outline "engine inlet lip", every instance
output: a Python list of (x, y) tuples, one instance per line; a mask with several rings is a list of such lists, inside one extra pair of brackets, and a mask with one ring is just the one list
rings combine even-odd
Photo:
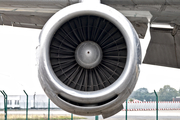
[[(45, 78), (46, 82), (51, 85), (51, 89), (52, 89), (58, 93), (56, 94), (63, 93), (63, 97), (69, 98), (74, 97), (74, 101), (79, 102), (91, 102), (91, 103), (95, 102), (95, 98), (97, 103), (98, 102), (103, 100), (101, 99), (106, 99), (113, 96), (118, 94), (123, 91), (126, 87), (127, 85), (125, 81), (129, 81), (127, 80), (132, 76), (128, 77), (128, 75), (132, 73), (130, 72), (134, 73), (132, 70), (131, 66), (135, 66), (136, 62), (136, 51), (134, 41), (136, 41), (132, 39), (137, 39), (137, 35), (136, 35), (134, 30), (132, 28), (131, 30), (131, 25), (123, 15), (114, 9), (102, 4), (95, 6), (92, 8), (83, 4), (79, 4), (73, 5), (64, 9), (63, 10), (56, 13), (47, 23), (44, 27), (41, 36), (40, 35), (42, 48), (41, 50), (43, 55), (43, 59), (41, 62), (45, 65), (41, 67), (46, 71), (48, 80)], [(68, 87), (65, 85), (60, 81), (58, 79), (54, 73), (50, 64), (49, 55), (49, 48), (51, 40), (56, 30), (66, 21), (74, 17), (81, 15), (88, 15), (86, 14), (92, 15), (96, 15), (106, 19), (113, 23), (114, 25), (118, 26), (118, 28), (122, 33), (125, 38), (127, 47), (127, 59), (125, 67), (123, 72), (119, 78), (117, 78), (122, 80), (118, 80), (107, 88), (103, 89), (103, 93), (102, 90), (97, 91), (89, 92), (78, 91)], [(71, 7), (74, 11), (68, 11)], [(116, 21), (120, 18), (118, 17), (121, 17), (120, 21)], [(120, 23), (121, 20), (124, 24)], [(84, 98), (84, 101), (82, 101), (82, 98)], [(131, 60), (130, 58), (131, 55)]]

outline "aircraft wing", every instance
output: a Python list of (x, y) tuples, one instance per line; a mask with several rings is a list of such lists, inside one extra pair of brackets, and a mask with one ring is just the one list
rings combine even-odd
[(0, 0), (0, 25), (7, 25), (20, 27), (35, 28), (41, 29), (50, 17), (59, 10), (73, 3), (67, 0), (27, 0)]
[[(21, 27), (34, 28), (41, 29), (50, 17), (55, 13), (61, 9), (72, 4), (77, 3), (80, 1), (78, 0), (0, 0), (0, 25), (8, 25), (12, 26)], [(147, 11), (139, 11), (133, 10), (133, 12), (128, 10), (129, 9), (123, 9), (127, 7), (121, 6), (116, 6), (117, 4), (115, 3), (122, 4), (126, 4), (129, 6), (128, 4), (121, 1), (122, 0), (115, 2), (114, 1), (110, 2), (105, 0), (102, 0), (102, 3), (109, 5), (113, 7), (121, 12), (126, 16), (127, 16), (134, 26), (140, 37), (143, 38), (145, 35), (147, 27), (147, 17), (151, 16), (151, 14)], [(136, 17), (133, 16), (135, 15)]]
[[(140, 38), (144, 38), (147, 28), (148, 20), (152, 24), (165, 24), (170, 25), (179, 29), (178, 25), (180, 25), (180, 1), (176, 0), (170, 1), (172, 0), (101, 0), (102, 3), (112, 7), (116, 9), (126, 16), (130, 20), (137, 32)], [(0, 25), (7, 25), (20, 27), (35, 28), (41, 29), (50, 17), (55, 13), (61, 9), (72, 4), (78, 3), (80, 0), (0, 0)], [(149, 64), (166, 66), (171, 67), (180, 68), (180, 55), (179, 53), (180, 49), (179, 32), (175, 31), (176, 34), (172, 35), (173, 29), (159, 28), (150, 28), (151, 34), (151, 40), (146, 53), (145, 58), (143, 62)]]
[[(180, 1), (176, 0), (170, 1), (172, 0), (132, 0), (102, 0), (101, 2), (112, 7), (116, 9), (126, 16), (130, 20), (137, 32), (140, 38), (144, 38), (147, 28), (148, 20), (152, 24), (164, 24), (171, 25), (172, 27), (180, 25)], [(72, 4), (78, 3), (80, 0), (0, 0), (0, 25), (7, 25), (20, 27), (35, 28), (41, 29), (50, 17), (55, 13), (61, 9)], [(151, 40), (146, 53), (145, 58), (143, 62), (149, 64), (166, 66), (171, 67), (180, 68), (180, 55), (179, 53), (180, 49), (179, 32), (175, 31), (176, 35), (172, 35), (173, 29), (159, 28), (151, 28), (150, 30), (151, 36)]]
[(103, 3), (108, 4), (121, 12), (122, 11), (123, 11), (130, 14), (125, 14), (126, 17), (131, 21), (137, 32), (139, 36), (143, 38), (145, 34), (144, 35), (146, 29), (145, 25), (147, 25), (147, 21), (144, 21), (145, 18), (149, 19), (150, 23), (150, 25), (157, 24), (161, 24), (165, 26), (168, 25), (172, 27), (158, 28), (151, 27), (150, 29), (151, 39), (148, 46), (143, 63), (155, 65), (157, 65), (169, 67), (180, 68), (180, 31), (179, 33), (180, 26), (179, 28), (180, 22), (180, 1), (178, 0), (129, 0), (123, 1), (125, 0), (119, 0), (118, 2), (113, 0), (115, 2), (104, 0)]

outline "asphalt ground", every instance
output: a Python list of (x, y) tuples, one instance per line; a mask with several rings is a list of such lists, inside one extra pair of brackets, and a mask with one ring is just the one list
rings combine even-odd
[[(127, 120), (156, 120), (156, 111), (128, 111), (128, 113)], [(158, 120), (180, 120), (180, 110), (165, 110), (163, 111), (158, 111)], [(46, 115), (48, 114), (48, 110), (46, 109), (42, 109), (38, 110), (34, 109), (30, 109), (29, 111), (28, 109), (28, 114), (39, 115)], [(125, 120), (125, 116), (126, 112), (125, 111), (121, 111), (115, 115), (111, 117), (106, 119), (107, 120)], [(50, 116), (57, 115), (71, 115), (71, 113), (69, 113), (60, 109), (51, 109), (50, 114), (52, 115)], [(10, 109), (12, 110), (8, 110), (8, 114), (26, 114), (26, 111), (24, 110), (18, 110)], [(95, 117), (93, 116), (83, 116), (83, 117), (88, 119), (85, 120), (95, 120)], [(0, 114), (4, 114), (4, 111), (2, 110), (0, 110)], [(99, 120), (101, 120), (103, 119), (102, 116), (99, 116)], [(73, 116), (77, 116), (79, 115), (75, 115)]]

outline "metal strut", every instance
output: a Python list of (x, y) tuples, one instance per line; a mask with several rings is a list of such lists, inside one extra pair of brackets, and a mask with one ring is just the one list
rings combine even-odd
[(177, 46), (176, 48), (177, 44), (175, 38), (176, 35), (180, 28), (180, 25), (175, 25), (173, 30), (171, 34), (172, 34), (174, 42), (174, 47), (175, 55), (176, 59), (175, 57), (177, 66), (179, 66), (178, 62), (177, 51)]

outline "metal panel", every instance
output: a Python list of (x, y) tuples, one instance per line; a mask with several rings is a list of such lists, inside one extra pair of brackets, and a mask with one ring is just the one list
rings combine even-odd
[(67, 6), (72, 4), (77, 3), (80, 1), (78, 0), (0, 0), (0, 7), (9, 7), (24, 8), (46, 8), (57, 9), (61, 9)]
[[(152, 15), (151, 23), (167, 23), (173, 25), (175, 24), (180, 25), (180, 9), (180, 1), (178, 0), (159, 0), (110, 0), (102, 0), (102, 3), (110, 6), (118, 10), (119, 11), (149, 11)], [(136, 17), (135, 15), (134, 17)]]
[[(0, 0), (0, 4), (4, 6), (13, 5), (19, 6), (23, 5), (27, 5), (28, 2), (28, 5), (36, 6), (40, 4), (44, 6), (45, 7), (50, 7), (54, 6), (54, 7), (57, 5), (54, 5), (60, 3), (65, 6), (66, 5), (67, 7), (67, 5), (76, 3), (82, 0)], [(178, 0), (101, 0), (102, 3), (105, 4), (118, 5), (116, 4), (125, 5), (158, 5), (167, 4), (171, 5), (173, 4), (175, 5), (180, 4), (180, 1)]]
[(177, 56), (175, 57), (177, 57), (177, 61), (179, 62), (177, 62), (179, 69), (180, 67), (180, 32), (179, 30), (175, 37), (176, 51)]
[(180, 68), (180, 43), (179, 41), (180, 37), (180, 33), (179, 33), (175, 36), (175, 40), (174, 38), (171, 34), (172, 30), (158, 29), (152, 29), (151, 27), (151, 40), (147, 50), (145, 58), (143, 62), (149, 64), (164, 66), (171, 67)]
[[(46, 22), (52, 15), (58, 11), (60, 10), (58, 9), (53, 9), (35, 8), (18, 8), (12, 7), (8, 8), (5, 7), (1, 8), (0, 7), (0, 12), (2, 16), (2, 20), (0, 20), (0, 24), (3, 25), (1, 24), (7, 25), (21, 27), (33, 28), (37, 28), (41, 29)], [(138, 34), (140, 38), (144, 38), (147, 28), (147, 15), (151, 14), (147, 12), (133, 12), (123, 11), (122, 13), (131, 21)], [(131, 17), (135, 15), (133, 14), (136, 14), (136, 17)], [(143, 14), (146, 17), (142, 17)], [(146, 14), (144, 13), (148, 13)]]
[(172, 4), (180, 4), (180, 1), (178, 0), (101, 0), (102, 2), (102, 3), (106, 4), (110, 4), (117, 5), (115, 4), (128, 5), (158, 5), (167, 4), (167, 3), (171, 5)]
[(2, 15), (3, 21), (2, 21), (4, 25), (7, 25), (21, 27), (36, 28), (42, 28), (43, 26), (49, 18), (50, 17), (39, 16), (35, 16), (31, 15), (33, 16), (29, 16), (21, 15), (22, 16), (14, 15)]
[(0, 0), (0, 25), (5, 25), (21, 27), (34, 28), (36, 28), (41, 29), (49, 18), (55, 13), (61, 9), (69, 5), (79, 2), (79, 0)]
[(3, 25), (2, 16), (2, 14), (0, 14), (0, 25)]
[[(132, 23), (135, 29), (136, 29), (138, 33), (140, 38), (143, 38), (145, 34), (147, 27), (146, 23), (140, 21), (142, 17), (143, 19), (148, 17), (149, 13), (152, 15), (151, 23), (165, 23), (173, 25), (178, 24), (176, 25), (180, 25), (180, 9), (180, 1), (178, 0), (126, 0), (101, 0), (102, 3), (112, 7), (123, 13), (124, 15), (128, 17), (128, 18)], [(40, 17), (45, 16), (48, 18), (45, 20), (44, 18), (43, 22), (47, 20), (49, 18), (55, 13), (61, 9), (72, 4), (80, 2), (82, 0), (0, 0), (0, 13), (4, 16), (16, 15), (16, 19), (21, 19), (21, 16), (26, 16), (31, 18), (31, 16), (35, 16), (38, 18), (42, 18)], [(15, 20), (14, 21), (15, 17), (10, 17), (12, 18), (7, 20), (7, 19), (2, 22), (2, 20), (0, 20), (0, 24), (10, 25), (14, 22), (20, 22)], [(22, 19), (20, 23), (25, 24), (23, 23), (33, 24), (29, 26), (33, 26), (36, 28), (36, 25), (33, 25), (35, 24), (39, 24), (39, 23), (23, 21), (25, 19)], [(129, 16), (125, 14), (124, 13), (125, 11), (131, 13), (137, 13), (132, 15), (135, 15), (133, 16)], [(135, 11), (142, 12), (138, 17), (139, 14)], [(39, 19), (35, 20), (37, 22), (38, 20)], [(138, 24), (138, 28), (136, 24)], [(23, 26), (25, 25), (20, 25)]]

